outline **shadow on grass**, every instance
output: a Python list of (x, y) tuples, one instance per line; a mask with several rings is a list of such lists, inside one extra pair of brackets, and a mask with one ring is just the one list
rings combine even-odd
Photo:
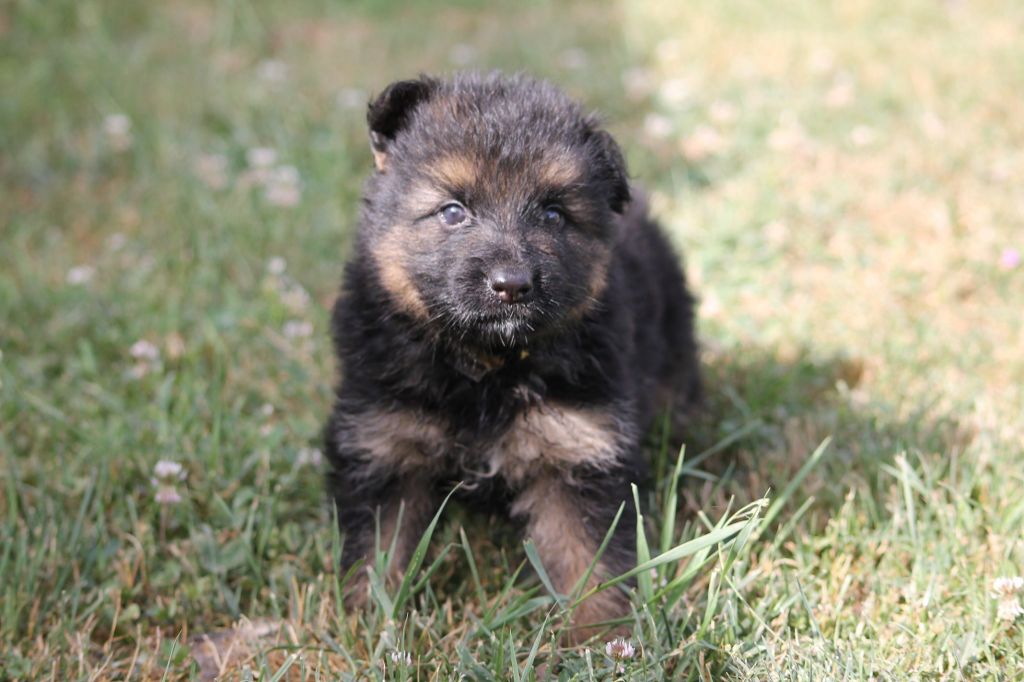
[[(704, 512), (713, 518), (724, 511), (733, 497), (732, 508), (768, 494), (773, 497), (786, 487), (816, 447), (828, 437), (833, 437), (826, 455), (819, 466), (797, 488), (789, 504), (793, 511), (813, 496), (809, 511), (823, 523), (840, 507), (853, 489), (877, 501), (882, 487), (892, 483), (883, 468), (902, 452), (950, 452), (969, 443), (970, 432), (953, 419), (932, 414), (931, 405), (905, 406), (889, 404), (872, 398), (861, 386), (868, 372), (862, 360), (842, 355), (821, 356), (806, 348), (784, 354), (763, 349), (744, 347), (714, 353), (705, 362), (705, 405), (692, 423), (686, 450), (699, 457), (700, 453), (715, 452), (701, 461), (699, 469), (708, 475), (701, 480), (684, 480), (681, 487), (682, 515)], [(879, 518), (884, 518), (888, 512), (876, 503)], [(785, 523), (788, 515), (784, 512), (778, 523)]]
[[(818, 533), (853, 491), (869, 500), (876, 522), (891, 515), (882, 501), (883, 491), (893, 483), (886, 469), (901, 452), (948, 452), (966, 445), (971, 435), (954, 420), (932, 415), (926, 407), (913, 411), (870, 399), (860, 386), (867, 372), (861, 360), (841, 355), (821, 356), (806, 348), (785, 354), (769, 350), (745, 347), (715, 353), (704, 360), (705, 402), (689, 424), (684, 473), (679, 489), (678, 525), (692, 523), (699, 514), (714, 521), (766, 495), (774, 500), (794, 479), (811, 454), (827, 438), (832, 438), (823, 459), (797, 486), (773, 526), (766, 529), (769, 539), (783, 525), (791, 532)], [(479, 566), (484, 582), (501, 582), (522, 564), (521, 529), (501, 518), (453, 503), (441, 534), (442, 544), (459, 545), (462, 532), (483, 560)], [(646, 516), (655, 525), (648, 530), (653, 538), (664, 520), (656, 518), (678, 449), (674, 443), (660, 444), (656, 428), (652, 430), (650, 453), (652, 476), (647, 487)], [(461, 551), (455, 551), (433, 580), (440, 594), (458, 593), (464, 580)], [(528, 565), (521, 575), (528, 582), (535, 576)]]

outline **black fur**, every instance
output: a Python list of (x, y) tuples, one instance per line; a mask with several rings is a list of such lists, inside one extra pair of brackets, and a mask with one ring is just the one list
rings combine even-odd
[[(447, 82), (426, 78), (393, 84), (368, 108), (372, 147), (382, 160), (366, 186), (355, 254), (346, 266), (342, 293), (333, 311), (333, 334), (343, 376), (325, 436), (330, 469), (328, 483), (346, 539), (343, 562), (347, 567), (371, 551), (376, 513), (418, 489), (434, 510), (439, 495), (457, 481), (467, 481), (470, 494), (504, 510), (535, 477), (552, 476), (564, 487), (589, 538), (601, 539), (621, 501), (631, 507), (630, 482), (643, 483), (646, 471), (640, 440), (660, 409), (683, 409), (698, 398), (699, 385), (690, 299), (676, 255), (629, 188), (621, 151), (596, 121), (551, 85), (522, 77), (463, 75)], [(539, 467), (513, 479), (490, 470), (481, 455), (514, 429), (531, 409), (542, 415), (553, 406), (579, 411), (617, 433), (615, 463), (588, 462), (585, 452), (575, 464)], [(361, 431), (370, 416), (385, 423), (389, 414), (416, 415), (444, 431), (441, 443), (400, 442), (374, 451)], [(534, 285), (526, 302), (509, 305), (497, 300), (490, 285), (495, 268), (508, 266), (531, 273)], [(443, 200), (426, 211), (408, 203), (422, 186), (464, 205), (470, 222), (454, 228), (440, 222)], [(609, 571), (626, 570), (634, 559), (634, 523), (628, 517), (619, 527), (607, 562)], [(456, 186), (429, 177), (446, 158), (473, 167), (472, 181)], [(549, 160), (581, 172), (568, 183), (547, 182), (536, 171)], [(389, 261), (410, 286), (401, 290), (382, 273)], [(415, 455), (415, 466), (377, 460), (408, 450)], [(423, 513), (404, 517), (415, 529), (423, 528)], [(562, 223), (545, 211), (556, 206)]]

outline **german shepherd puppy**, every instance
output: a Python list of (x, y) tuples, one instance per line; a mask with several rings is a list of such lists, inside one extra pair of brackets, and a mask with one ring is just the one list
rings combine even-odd
[[(597, 120), (552, 85), (520, 76), (464, 74), (447, 81), (426, 77), (393, 83), (369, 105), (368, 120), (375, 170), (366, 183), (354, 255), (346, 267), (342, 291), (333, 310), (332, 328), (342, 376), (326, 432), (328, 482), (344, 537), (343, 570), (372, 557), (378, 527), (381, 548), (395, 547), (389, 580), (399, 576), (444, 493), (460, 480), (464, 497), (485, 500), (523, 524), (557, 590), (568, 595), (587, 571), (621, 504), (627, 509), (586, 588), (635, 566), (635, 521), (630, 484), (645, 480), (642, 438), (659, 410), (687, 408), (699, 395), (692, 304), (677, 257), (629, 186), (621, 150)], [(596, 624), (628, 614), (628, 598), (620, 590), (605, 590), (581, 603), (573, 613), (570, 640), (580, 641), (596, 632)], [(364, 574), (348, 593), (351, 606), (367, 598)]]

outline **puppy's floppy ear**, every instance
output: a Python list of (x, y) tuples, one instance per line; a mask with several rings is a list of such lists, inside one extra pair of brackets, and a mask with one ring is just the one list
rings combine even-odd
[(617, 143), (610, 134), (592, 124), (587, 140), (592, 159), (597, 169), (597, 179), (605, 184), (610, 208), (616, 213), (622, 214), (631, 198), (627, 172), (623, 155)]
[(400, 130), (408, 124), (411, 115), (416, 106), (430, 97), (440, 83), (436, 80), (422, 75), (419, 79), (398, 81), (391, 84), (374, 100), (369, 105), (367, 115), (370, 141), (376, 167), (380, 171), (384, 171), (386, 164), (388, 147)]

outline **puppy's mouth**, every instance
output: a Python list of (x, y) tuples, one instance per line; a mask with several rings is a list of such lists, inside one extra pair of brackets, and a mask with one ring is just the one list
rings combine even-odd
[(477, 337), (473, 339), (482, 345), (498, 349), (526, 345), (532, 335), (538, 332), (540, 316), (533, 303), (516, 303), (489, 310), (475, 312), (466, 319), (467, 327), (472, 330), (471, 335)]
[(528, 332), (533, 331), (534, 326), (533, 321), (536, 316), (533, 304), (528, 303), (505, 305), (497, 310), (480, 313), (476, 316), (474, 322), (478, 327), (496, 331), (515, 332), (524, 331)]

